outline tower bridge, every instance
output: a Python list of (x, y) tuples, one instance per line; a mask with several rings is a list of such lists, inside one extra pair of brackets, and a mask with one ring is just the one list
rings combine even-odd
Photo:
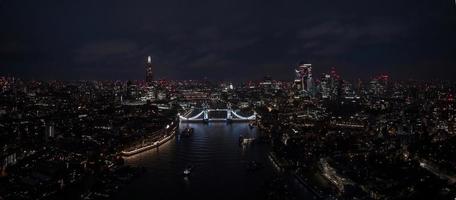
[[(179, 118), (180, 122), (200, 122), (219, 121), (252, 121), (256, 120), (256, 112), (254, 112), (254, 114), (250, 116), (242, 116), (237, 113), (229, 107), (225, 109), (212, 109), (205, 107), (202, 111), (197, 114), (193, 116), (188, 116), (193, 112), (187, 112), (187, 114), (183, 116), (179, 114)], [(209, 117), (209, 113), (215, 111), (222, 112), (226, 112), (226, 114), (224, 118), (211, 118)]]

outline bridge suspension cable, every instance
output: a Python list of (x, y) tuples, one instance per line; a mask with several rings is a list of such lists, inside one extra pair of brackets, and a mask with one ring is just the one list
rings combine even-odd
[(196, 115), (192, 117), (188, 118), (181, 116), (178, 117), (182, 120), (194, 120), (200, 117), (204, 112), (205, 111), (202, 111)]
[(240, 116), (240, 115), (233, 111), (231, 111), (232, 114), (241, 119), (246, 120), (252, 120), (256, 119), (256, 114), (250, 115), (252, 116), (246, 117)]

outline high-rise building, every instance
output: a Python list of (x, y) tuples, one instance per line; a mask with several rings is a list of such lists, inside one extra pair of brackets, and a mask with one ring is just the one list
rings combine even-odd
[(146, 66), (146, 83), (151, 84), (153, 81), (154, 80), (153, 75), (152, 64), (151, 60), (151, 56), (148, 56)]
[(47, 127), (46, 125), (45, 133), (45, 137), (48, 138), (54, 138), (55, 136), (55, 129), (53, 125), (48, 125)]
[(321, 79), (320, 85), (320, 89), (322, 97), (322, 98), (326, 99), (331, 97), (331, 75), (329, 74), (324, 74), (322, 78)]
[(339, 97), (341, 92), (342, 79), (341, 78), (336, 71), (337, 70), (333, 67), (330, 72), (330, 82), (331, 94), (329, 94), (333, 97)]
[(312, 72), (312, 65), (310, 64), (301, 64), (295, 71), (296, 75), (295, 82), (295, 86), (298, 90), (309, 93), (312, 92), (313, 85)]
[(379, 96), (383, 95), (384, 91), (384, 86), (382, 85), (380, 80), (376, 78), (375, 78), (370, 81), (370, 91), (369, 89), (370, 94), (374, 95), (375, 96)]

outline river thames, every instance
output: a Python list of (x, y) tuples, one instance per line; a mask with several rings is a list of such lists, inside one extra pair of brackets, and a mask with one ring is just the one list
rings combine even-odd
[[(264, 195), (264, 188), (265, 182), (271, 179), (276, 172), (267, 156), (268, 146), (259, 142), (247, 145), (239, 145), (239, 136), (257, 137), (257, 128), (250, 129), (247, 123), (235, 123), (229, 124), (222, 122), (215, 122), (210, 124), (198, 123), (180, 124), (179, 132), (188, 127), (194, 128), (194, 134), (189, 137), (182, 137), (178, 136), (158, 148), (141, 153), (126, 159), (128, 165), (147, 168), (147, 172), (141, 175), (126, 186), (116, 195), (116, 199), (176, 199), (181, 198), (194, 199), (207, 198), (222, 199), (262, 199)], [(264, 165), (263, 169), (252, 171), (247, 170), (247, 162), (256, 161)], [(191, 175), (187, 178), (183, 176), (183, 171), (188, 164), (194, 165)]]

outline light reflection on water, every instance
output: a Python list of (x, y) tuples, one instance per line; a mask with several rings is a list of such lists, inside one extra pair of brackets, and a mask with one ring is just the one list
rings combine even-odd
[[(188, 127), (194, 128), (194, 134), (187, 138), (178, 136), (158, 148), (141, 153), (126, 159), (126, 164), (147, 168), (147, 172), (143, 174), (121, 190), (117, 196), (118, 199), (150, 199), (154, 197), (158, 199), (193, 198), (219, 198), (223, 199), (236, 198), (251, 198), (258, 199), (261, 195), (261, 187), (272, 174), (273, 170), (266, 158), (266, 145), (256, 144), (245, 146), (239, 145), (239, 136), (256, 137), (257, 129), (250, 129), (247, 123), (239, 123), (227, 124), (223, 122), (214, 122), (207, 124), (200, 123), (180, 124), (179, 132)], [(253, 160), (258, 161), (266, 165), (266, 169), (254, 172), (246, 172), (246, 163)], [(182, 174), (183, 170), (189, 163), (195, 167), (191, 175), (186, 179)]]

